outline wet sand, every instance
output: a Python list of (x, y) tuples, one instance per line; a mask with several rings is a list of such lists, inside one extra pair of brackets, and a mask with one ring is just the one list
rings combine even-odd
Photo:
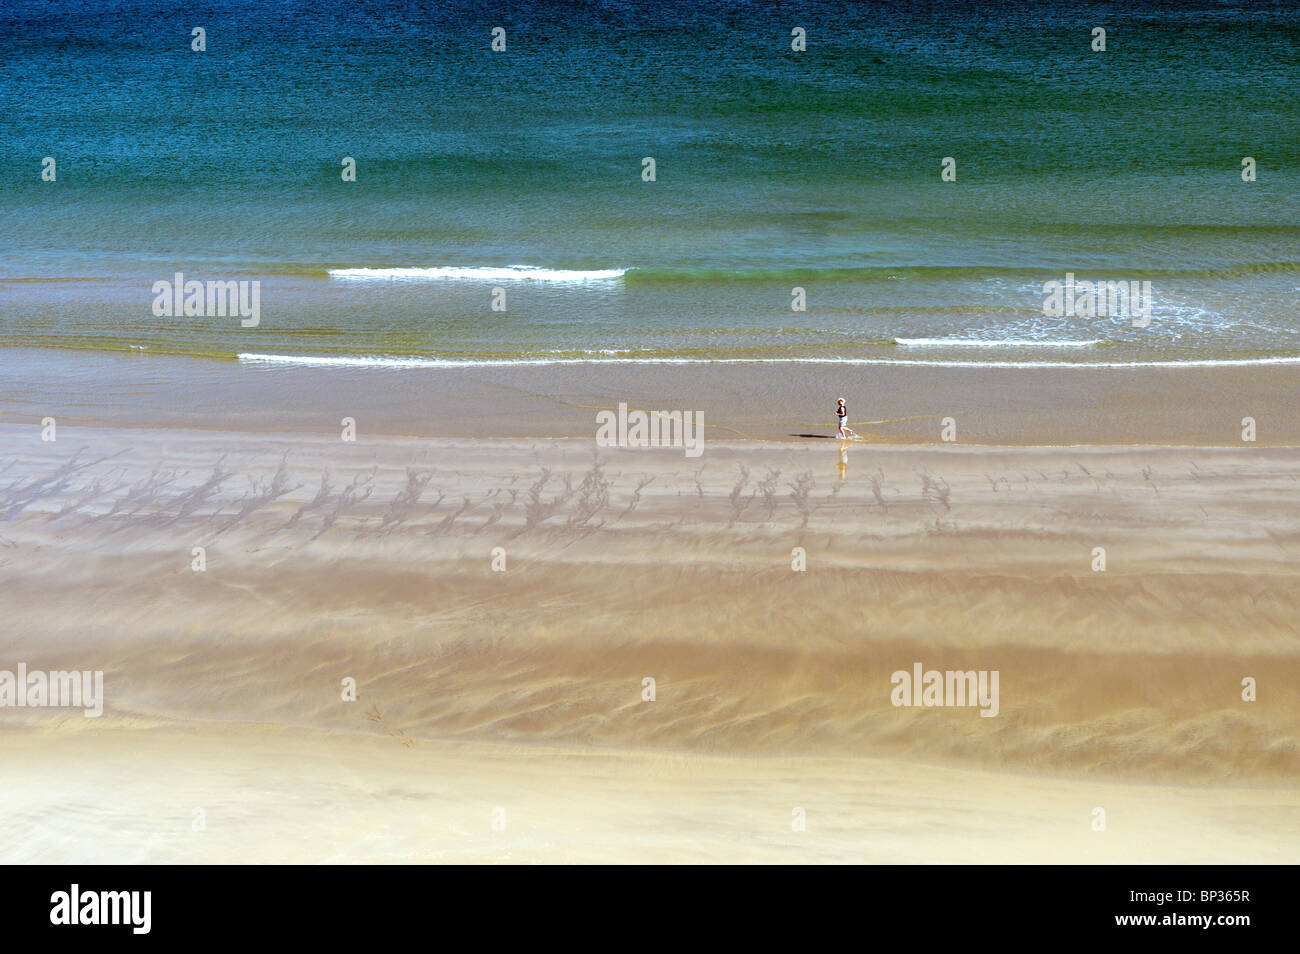
[(6, 349), (10, 359), (0, 366), (0, 422), (37, 424), (48, 415), (72, 427), (174, 428), (336, 435), (343, 417), (352, 417), (361, 436), (490, 437), (594, 437), (597, 411), (625, 403), (631, 408), (702, 412), (709, 440), (800, 441), (833, 436), (835, 398), (847, 399), (851, 425), (874, 442), (938, 443), (944, 417), (954, 419), (958, 443), (1019, 446), (1089, 444), (1242, 445), (1242, 419), (1254, 418), (1258, 446), (1300, 446), (1300, 415), (1295, 414), (1300, 365), (1168, 368), (941, 368), (928, 365), (739, 364), (673, 365), (594, 364), (421, 369), (329, 368), (267, 365), (156, 355), (45, 349)]
[[(676, 450), (598, 450), (591, 439), (437, 439), (189, 429), (68, 426), (49, 444), (31, 424), (0, 425), (6, 453), (0, 464), (0, 668), (103, 669), (107, 704), (99, 720), (69, 710), (3, 709), (5, 860), (916, 861), (1297, 861), (1300, 799), (1300, 649), (1296, 632), (1300, 449), (1274, 447), (1036, 447), (852, 445), (842, 457), (835, 441), (711, 441), (697, 461)], [(999, 671), (999, 713), (891, 705), (891, 674), (920, 662), (925, 668)], [(1242, 701), (1245, 677), (1258, 680), (1258, 701)], [(794, 809), (807, 811), (807, 831), (791, 830)], [(1093, 571), (1094, 547), (1106, 548), (1107, 570)], [(345, 678), (357, 680), (357, 701), (341, 699)], [(193, 548), (204, 548), (206, 569), (193, 571)], [(1095, 808), (1106, 810), (1106, 831), (1093, 831)], [(192, 831), (193, 808), (202, 809), (207, 830)], [(493, 810), (505, 810), (506, 830), (492, 830)]]

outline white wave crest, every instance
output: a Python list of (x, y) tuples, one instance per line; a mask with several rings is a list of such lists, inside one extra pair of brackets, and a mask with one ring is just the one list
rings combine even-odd
[(585, 270), (569, 270), (529, 266), (483, 267), (444, 267), (373, 268), (342, 268), (328, 270), (331, 278), (351, 280), (424, 281), (441, 280), (463, 280), (489, 282), (506, 281), (525, 281), (563, 283), (601, 282), (617, 280), (625, 274), (625, 269)]
[(1095, 346), (1103, 343), (1103, 339), (1071, 340), (998, 339), (993, 340), (979, 339), (918, 338), (895, 338), (895, 344), (906, 347), (954, 347), (969, 348), (1022, 347), (1067, 348)]
[(1058, 369), (1092, 369), (1159, 368), (1172, 369), (1277, 365), (1300, 365), (1300, 357), (1294, 356), (1239, 359), (1202, 359), (1158, 361), (1068, 362), (1038, 361), (953, 361), (864, 358), (619, 358), (547, 358), (453, 359), (417, 357), (399, 358), (376, 356), (299, 356), (251, 353), (240, 353), (237, 358), (242, 362), (254, 363), (363, 368), (461, 368), (593, 364), (668, 365), (787, 364), (873, 366), (905, 366), (955, 368)]

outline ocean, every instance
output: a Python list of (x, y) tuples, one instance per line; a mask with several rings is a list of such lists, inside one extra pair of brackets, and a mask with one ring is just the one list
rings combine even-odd
[[(1053, 366), (1300, 362), (1300, 8), (1289, 2), (1073, 4), (738, 2), (723, 3), (223, 2), (196, 8), (164, 3), (7, 1), (0, 16), (0, 348), (72, 348), (282, 364), (385, 366), (417, 372), (455, 365), (578, 362), (841, 362)], [(184, 280), (259, 283), (259, 316), (251, 327), (229, 314), (156, 315), (156, 284)], [(1139, 291), (1145, 315), (1082, 307), (1051, 315), (1044, 284), (1115, 281)], [(1106, 29), (1106, 50), (1094, 50), (1094, 27)], [(194, 27), (204, 29), (205, 51), (192, 50)], [(806, 32), (806, 50), (791, 49), (796, 27)], [(495, 27), (504, 29), (505, 50), (492, 50)]]

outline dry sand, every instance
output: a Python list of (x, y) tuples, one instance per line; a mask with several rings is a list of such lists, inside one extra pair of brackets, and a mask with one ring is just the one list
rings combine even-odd
[[(1, 709), (0, 857), (7, 861), (948, 861), (1295, 862), (1300, 859), (1300, 642), (1297, 638), (1300, 448), (852, 446), (843, 472), (834, 442), (711, 441), (698, 461), (673, 450), (596, 450), (592, 441), (423, 439), (64, 427), (51, 445), (31, 425), (0, 427), (0, 668), (104, 670), (107, 702), (99, 720), (69, 710)], [(1000, 714), (982, 719), (975, 708), (894, 708), (889, 674), (919, 662), (927, 668), (1000, 671)], [(1242, 701), (1242, 678), (1258, 679), (1258, 702)], [(357, 679), (358, 701), (340, 698), (344, 678)], [(1092, 571), (1094, 547), (1107, 549), (1107, 571)], [(206, 571), (191, 570), (193, 547), (206, 549)], [(793, 548), (804, 548), (807, 571), (791, 569)], [(791, 830), (796, 808), (806, 811), (807, 831)], [(643, 679), (655, 679), (656, 699), (642, 701)], [(1106, 810), (1106, 831), (1094, 831), (1094, 809)]]

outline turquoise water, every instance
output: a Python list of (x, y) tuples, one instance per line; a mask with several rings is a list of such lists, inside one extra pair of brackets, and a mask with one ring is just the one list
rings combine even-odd
[[(1300, 356), (1300, 12), (1290, 3), (1111, 4), (783, 3), (672, 4), (224, 3), (197, 9), (168, 4), (15, 2), (0, 10), (0, 343), (197, 354), (470, 361), (786, 359), (1085, 363), (1275, 359)], [(180, 272), (190, 279), (261, 282), (258, 326), (225, 317), (156, 317), (151, 286)], [(1070, 273), (1081, 279), (1151, 282), (1150, 325), (1136, 328), (1127, 316), (1044, 316), (1042, 284)], [(1106, 53), (1089, 49), (1093, 26), (1108, 29)], [(191, 27), (207, 29), (207, 52), (190, 50)], [(1257, 159), (1258, 181), (1242, 182), (1241, 157)], [(793, 26), (807, 29), (808, 50), (789, 49)], [(57, 159), (57, 181), (41, 181), (42, 157)], [(506, 28), (506, 51), (490, 50), (492, 27)], [(943, 157), (956, 158), (957, 181), (940, 180)], [(356, 159), (356, 182), (341, 180), (342, 157)], [(645, 156), (656, 159), (657, 182), (641, 180)], [(806, 290), (807, 311), (790, 309), (794, 287)], [(505, 290), (505, 311), (492, 310), (495, 288)]]

